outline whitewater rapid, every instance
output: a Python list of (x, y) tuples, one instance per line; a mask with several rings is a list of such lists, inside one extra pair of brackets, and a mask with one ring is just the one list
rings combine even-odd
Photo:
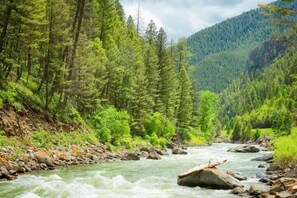
[(206, 163), (212, 159), (226, 158), (229, 161), (217, 167), (225, 171), (232, 170), (248, 177), (248, 181), (240, 182), (247, 188), (253, 183), (257, 182), (256, 173), (265, 171), (265, 169), (256, 168), (259, 164), (268, 165), (262, 162), (251, 161), (251, 159), (261, 156), (268, 152), (262, 151), (259, 153), (228, 153), (227, 149), (237, 145), (231, 144), (214, 144), (213, 146), (188, 148), (188, 155), (172, 156), (174, 155), (162, 156), (164, 158), (158, 161), (143, 159), (139, 161), (118, 161), (93, 165), (78, 166), (74, 166), (51, 171), (47, 171), (37, 172), (20, 176), (17, 180), (4, 182), (0, 183), (0, 198), (7, 198), (13, 197), (22, 198), (38, 198), (42, 197), (49, 198), (181, 198), (195, 198), (199, 197), (204, 198), (215, 198), (237, 197), (230, 194), (228, 190), (215, 190), (200, 188), (198, 187), (194, 188), (182, 187), (177, 185), (177, 175), (197, 165)]

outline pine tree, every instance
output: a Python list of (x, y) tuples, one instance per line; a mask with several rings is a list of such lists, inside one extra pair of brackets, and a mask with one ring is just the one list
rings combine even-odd
[(174, 114), (174, 104), (176, 85), (175, 81), (176, 77), (174, 66), (174, 63), (171, 61), (167, 47), (167, 37), (166, 33), (162, 27), (158, 32), (156, 43), (158, 60), (158, 64), (160, 76), (160, 81), (157, 88), (158, 92), (158, 96), (155, 100), (155, 111), (158, 111), (170, 118), (172, 118)]
[(179, 96), (178, 100), (179, 102), (177, 110), (177, 126), (180, 128), (188, 128), (190, 121), (191, 123), (192, 107), (191, 86), (191, 82), (189, 77), (187, 69), (186, 70), (185, 66), (182, 66), (179, 75), (179, 81), (178, 96)]

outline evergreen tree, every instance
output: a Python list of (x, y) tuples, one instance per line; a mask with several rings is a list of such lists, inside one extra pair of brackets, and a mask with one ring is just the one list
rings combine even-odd
[(179, 89), (178, 87), (179, 104), (177, 110), (177, 126), (181, 128), (186, 128), (188, 127), (190, 122), (191, 122), (192, 108), (191, 86), (191, 84), (189, 76), (186, 68), (184, 67), (186, 66), (182, 66), (181, 70), (179, 74)]

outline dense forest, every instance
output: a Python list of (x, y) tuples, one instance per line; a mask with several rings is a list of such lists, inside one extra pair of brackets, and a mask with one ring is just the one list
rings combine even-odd
[(297, 109), (297, 73), (296, 32), (296, 1), (287, 1), (283, 4), (262, 5), (261, 7), (267, 10), (266, 13), (271, 19), (274, 24), (279, 26), (284, 29), (283, 34), (276, 35), (275, 40), (270, 40), (265, 42), (259, 47), (252, 50), (247, 63), (246, 72), (239, 78), (220, 94), (221, 110), (220, 108), (219, 119), (223, 127), (234, 141), (240, 141), (253, 139), (255, 140), (260, 137), (267, 136), (276, 138), (275, 143), (275, 156), (279, 162), (287, 163), (296, 162), (296, 137)]
[[(193, 91), (190, 77), (189, 60), (190, 56), (187, 45), (186, 39), (181, 39), (178, 43), (168, 42), (166, 34), (163, 28), (158, 30), (152, 20), (147, 27), (145, 33), (141, 35), (131, 16), (126, 19), (123, 9), (118, 0), (104, 0), (96, 1), (80, 0), (76, 1), (58, 0), (19, 1), (15, 0), (5, 0), (0, 6), (0, 109), (6, 109), (12, 107), (18, 112), (31, 111), (44, 113), (47, 120), (56, 119), (66, 123), (75, 123), (96, 131), (96, 137), (101, 141), (118, 145), (129, 142), (132, 137), (141, 137), (153, 143), (164, 145), (165, 140), (173, 138), (176, 130), (181, 139), (190, 140), (190, 134), (197, 137), (201, 127), (206, 129), (209, 133), (213, 118), (208, 115), (213, 114), (212, 107), (208, 107), (208, 97), (215, 99), (209, 102), (214, 104), (218, 101), (216, 95), (206, 92), (198, 95)], [(2, 129), (7, 136), (16, 135), (6, 130), (2, 121)], [(198, 115), (198, 109), (202, 110)]]
[(198, 32), (190, 36), (187, 41), (189, 46), (189, 49), (192, 54), (191, 63), (195, 68), (191, 78), (195, 80), (195, 86), (196, 90), (208, 90), (219, 93), (223, 90), (244, 72), (249, 53), (251, 50), (260, 45), (266, 40), (270, 38), (272, 33), (278, 30), (271, 22), (269, 18), (261, 13), (264, 11), (260, 9), (256, 9), (244, 13), (236, 17), (231, 18), (227, 20)]

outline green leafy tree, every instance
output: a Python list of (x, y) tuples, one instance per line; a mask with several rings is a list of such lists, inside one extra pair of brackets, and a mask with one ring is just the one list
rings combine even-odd
[(214, 136), (214, 129), (213, 127), (218, 114), (218, 103), (219, 99), (217, 95), (216, 94), (209, 91), (201, 91), (203, 92), (199, 92), (199, 94), (198, 101), (199, 99), (198, 108), (198, 122), (202, 132), (207, 136), (210, 141)]

